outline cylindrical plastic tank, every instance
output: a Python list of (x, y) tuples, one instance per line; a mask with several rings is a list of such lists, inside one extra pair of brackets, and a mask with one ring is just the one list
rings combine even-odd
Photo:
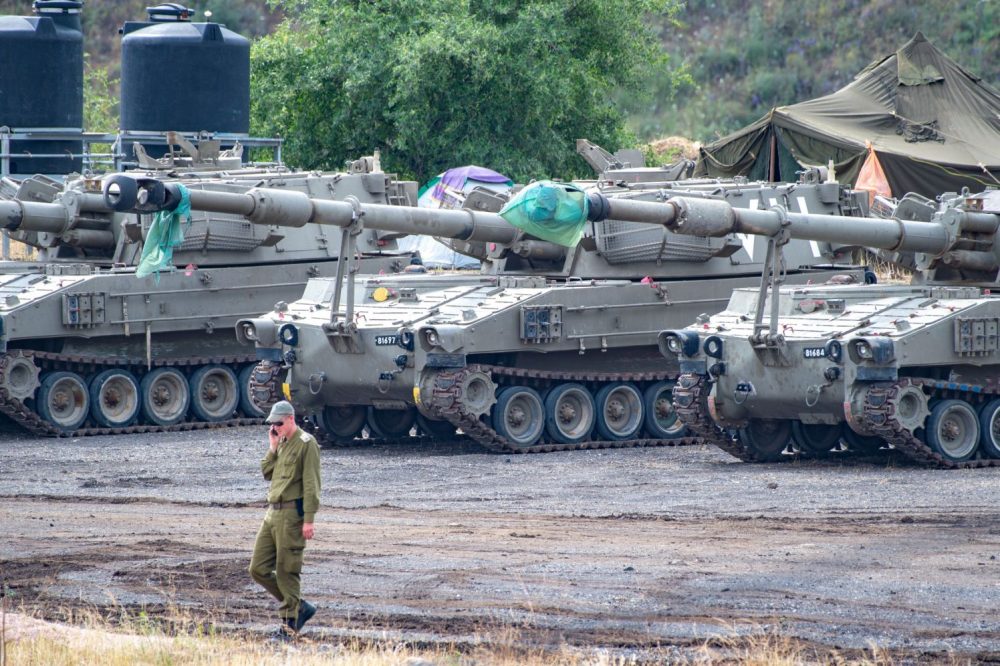
[(128, 22), (122, 27), (121, 129), (126, 131), (153, 132), (173, 131), (245, 134), (249, 133), (249, 61), (250, 45), (247, 39), (217, 23), (191, 23), (191, 10), (177, 3), (168, 3), (148, 8), (149, 22)]
[[(40, 137), (48, 131), (67, 131), (71, 134), (80, 134), (83, 128), (83, 55), (80, 13), (83, 2), (66, 0), (35, 0), (34, 5), (35, 17), (0, 16), (0, 126), (16, 133), (31, 133), (39, 139), (11, 141), (9, 168), (11, 174), (62, 174), (81, 170), (82, 158), (72, 156), (82, 153), (82, 140), (44, 140)], [(34, 155), (56, 155), (56, 157), (31, 157)]]

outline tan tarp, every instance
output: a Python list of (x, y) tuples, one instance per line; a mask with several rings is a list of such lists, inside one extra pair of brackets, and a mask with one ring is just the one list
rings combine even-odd
[(869, 194), (869, 204), (873, 203), (875, 195), (880, 195), (886, 197), (892, 197), (892, 192), (883, 168), (873, 147), (869, 144), (867, 148), (867, 156), (856, 180), (855, 187), (860, 190), (867, 190)]
[(750, 126), (701, 148), (696, 175), (791, 181), (797, 180), (796, 172), (808, 166), (823, 166), (833, 159), (839, 182), (854, 185), (868, 154), (866, 143), (871, 144), (894, 196), (913, 191), (930, 197), (965, 187), (978, 191), (987, 186), (1000, 186), (1000, 95), (939, 51), (919, 33), (895, 53), (868, 66), (849, 85), (827, 96), (789, 106), (776, 108)]

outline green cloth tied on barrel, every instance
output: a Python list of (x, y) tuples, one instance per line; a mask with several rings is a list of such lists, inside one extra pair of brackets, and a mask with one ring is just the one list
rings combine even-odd
[(191, 225), (191, 207), (189, 191), (184, 185), (177, 185), (181, 195), (181, 201), (173, 211), (161, 211), (157, 213), (146, 236), (140, 261), (136, 269), (136, 276), (140, 278), (153, 274), (158, 284), (160, 271), (173, 268), (172, 257), (174, 248), (182, 244), (184, 239), (182, 220), (186, 220), (186, 227)]
[(549, 181), (539, 181), (529, 185), (511, 199), (502, 209), (499, 214), (509, 223), (534, 237), (567, 247), (575, 247), (581, 239), (587, 219), (588, 211), (588, 200), (584, 191), (572, 184)]

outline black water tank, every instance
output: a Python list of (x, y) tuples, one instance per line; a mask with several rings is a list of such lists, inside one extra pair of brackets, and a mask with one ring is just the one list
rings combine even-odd
[(249, 59), (250, 45), (247, 39), (217, 23), (190, 23), (191, 10), (174, 2), (147, 8), (151, 20), (144, 22), (128, 22), (122, 27), (121, 129), (129, 131), (173, 131), (247, 134), (249, 130)]
[[(80, 12), (83, 2), (64, 0), (35, 0), (35, 17), (0, 16), (0, 127), (7, 127), (14, 131), (49, 129), (67, 130), (78, 135), (83, 127), (83, 56)], [(71, 139), (58, 141), (36, 140), (12, 142), (10, 172), (14, 174), (63, 174), (82, 169), (82, 159), (70, 155), (82, 153), (82, 140)], [(28, 153), (36, 155), (48, 154), (65, 155), (51, 158), (30, 158)]]

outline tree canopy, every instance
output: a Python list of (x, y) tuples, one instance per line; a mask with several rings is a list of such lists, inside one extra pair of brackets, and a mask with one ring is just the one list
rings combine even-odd
[(357, 0), (351, 1), (301, 0), (283, 4), (286, 18), (274, 33), (256, 41), (252, 50), (253, 131), (259, 135), (281, 134), (285, 139), (285, 161), (310, 168), (338, 168), (347, 160), (380, 149), (384, 168), (424, 181), (449, 167), (472, 163), (492, 168), (516, 179), (570, 176), (588, 172), (574, 151), (576, 138), (587, 138), (613, 149), (633, 141), (626, 126), (624, 109), (614, 103), (622, 94), (640, 95), (651, 67), (667, 70), (667, 62), (654, 27), (678, 10), (677, 0)]

